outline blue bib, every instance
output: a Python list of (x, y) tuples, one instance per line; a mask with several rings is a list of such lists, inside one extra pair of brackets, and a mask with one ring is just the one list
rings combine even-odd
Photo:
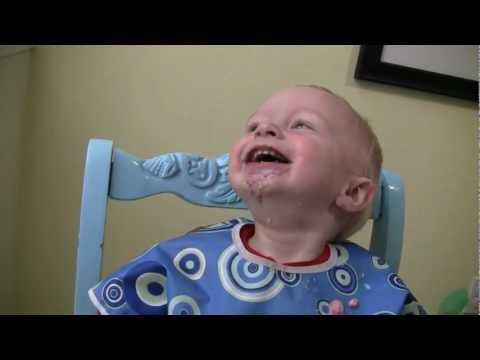
[[(285, 314), (310, 315), (330, 315), (329, 303), (334, 300), (342, 301), (345, 314), (359, 315), (372, 314), (402, 314), (405, 305), (415, 300), (403, 282), (384, 261), (357, 245), (347, 241), (329, 243), (329, 258), (320, 264), (307, 266), (288, 266), (278, 264), (248, 252), (241, 243), (240, 234), (241, 227), (253, 224), (250, 220), (239, 218), (199, 229), (174, 239), (161, 242), (110, 275), (88, 292), (91, 300), (101, 314), (153, 314), (164, 315), (168, 314), (271, 315)], [(357, 307), (349, 306), (351, 299), (356, 299)]]

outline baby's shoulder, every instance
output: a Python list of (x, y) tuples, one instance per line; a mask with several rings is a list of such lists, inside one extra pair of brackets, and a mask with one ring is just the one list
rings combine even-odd
[(247, 223), (251, 224), (255, 223), (251, 220), (246, 218), (240, 217), (239, 218), (235, 218), (220, 222), (207, 225), (201, 226), (196, 227), (186, 233), (187, 234), (207, 233), (218, 232), (230, 232), (235, 226), (239, 224), (243, 224)]
[(386, 260), (370, 252), (370, 251), (359, 245), (347, 240), (331, 242), (332, 247), (336, 250), (337, 254), (337, 263), (350, 263), (351, 265), (364, 266), (369, 265), (378, 270), (383, 270), (390, 269), (390, 267)]
[(357, 290), (356, 297), (361, 298), (372, 306), (380, 302), (381, 304), (390, 302), (390, 304), (397, 303), (398, 306), (403, 306), (404, 302), (410, 291), (404, 282), (398, 275), (394, 269), (383, 259), (373, 254), (369, 251), (361, 246), (349, 241), (338, 241), (331, 244), (337, 253), (337, 258), (333, 272), (338, 277), (340, 282), (349, 280), (354, 284)]
[(158, 253), (163, 253), (166, 257), (170, 258), (175, 256), (184, 249), (194, 249), (198, 252), (205, 253), (210, 253), (214, 249), (225, 247), (229, 246), (232, 242), (232, 232), (236, 225), (251, 222), (250, 220), (242, 218), (236, 218), (213, 224), (195, 227), (185, 233), (170, 239), (161, 241), (157, 243), (151, 248), (143, 253), (145, 254), (153, 250)]
[(377, 256), (361, 246), (350, 241), (340, 241), (332, 243), (332, 246), (336, 249), (337, 255), (336, 265), (349, 267), (361, 278), (367, 277), (378, 282), (385, 281), (389, 283), (393, 283), (395, 287), (399, 286), (405, 288), (402, 281), (398, 276), (393, 268), (388, 264), (386, 260), (378, 256)]

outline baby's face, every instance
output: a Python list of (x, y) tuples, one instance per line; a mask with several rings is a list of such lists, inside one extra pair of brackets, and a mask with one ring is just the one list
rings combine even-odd
[(352, 172), (350, 155), (355, 146), (355, 138), (352, 134), (351, 123), (352, 112), (341, 100), (326, 92), (313, 88), (301, 87), (281, 91), (268, 98), (248, 120), (245, 133), (231, 149), (229, 175), (232, 186), (248, 206), (251, 197), (282, 195), (286, 200), (315, 202), (329, 205), (336, 197)]

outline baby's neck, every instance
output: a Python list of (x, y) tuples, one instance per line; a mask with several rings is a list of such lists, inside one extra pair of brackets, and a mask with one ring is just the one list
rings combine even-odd
[(322, 253), (327, 243), (333, 240), (334, 236), (334, 229), (325, 222), (323, 222), (319, 219), (315, 222), (309, 223), (302, 219), (302, 221), (296, 221), (292, 219), (278, 223), (276, 219), (267, 217), (266, 219), (255, 219), (255, 233), (250, 239), (248, 243), (251, 248), (259, 253), (272, 258), (277, 262), (283, 264), (309, 261), (317, 259)]

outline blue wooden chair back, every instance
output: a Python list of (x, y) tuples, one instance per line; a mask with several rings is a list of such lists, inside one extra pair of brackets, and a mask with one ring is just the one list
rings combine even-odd
[[(212, 159), (186, 153), (171, 153), (144, 160), (138, 158), (113, 147), (113, 142), (109, 140), (91, 139), (88, 144), (81, 202), (80, 225), (77, 254), (74, 314), (96, 314), (95, 309), (88, 298), (88, 290), (100, 281), (103, 245), (107, 211), (107, 203), (109, 199), (124, 200), (134, 200), (161, 193), (172, 193), (191, 203), (203, 206), (223, 208), (246, 209), (245, 205), (231, 187), (228, 178), (228, 154)], [(373, 228), (370, 244), (370, 251), (388, 262), (394, 271), (398, 271), (402, 249), (404, 221), (404, 188), (402, 180), (396, 173), (386, 170), (382, 170), (379, 190), (376, 195), (372, 212)]]

